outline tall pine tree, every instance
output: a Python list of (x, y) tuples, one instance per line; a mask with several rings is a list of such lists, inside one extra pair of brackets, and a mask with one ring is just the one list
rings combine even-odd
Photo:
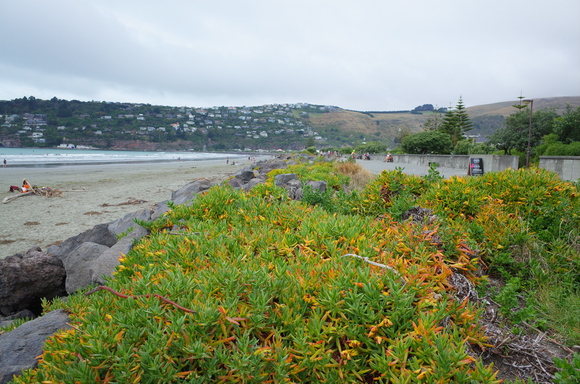
[(447, 111), (443, 119), (443, 122), (439, 128), (439, 131), (446, 133), (450, 135), (454, 146), (463, 138), (465, 134), (473, 128), (473, 125), (467, 113), (463, 104), (461, 95), (455, 109)]

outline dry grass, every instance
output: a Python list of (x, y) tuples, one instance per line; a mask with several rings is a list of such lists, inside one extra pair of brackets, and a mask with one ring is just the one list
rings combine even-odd
[[(379, 132), (383, 133), (384, 137), (394, 137), (397, 133), (399, 128), (405, 129), (412, 133), (421, 131), (421, 125), (425, 123), (429, 115), (428, 113), (421, 114), (401, 113), (384, 113), (376, 112), (371, 114), (345, 110), (332, 113), (311, 113), (307, 123), (316, 129), (331, 128), (336, 128), (346, 132), (353, 132), (369, 136)], [(516, 96), (513, 101), (508, 101), (467, 107), (466, 110), (471, 118), (482, 116), (508, 116), (516, 111), (513, 105), (519, 102)], [(574, 107), (580, 106), (580, 96), (566, 97), (538, 98), (534, 100), (534, 110), (551, 107), (556, 107), (561, 111), (568, 103)]]
[(352, 189), (359, 190), (363, 188), (367, 184), (375, 177), (371, 172), (365, 169), (360, 165), (356, 163), (348, 162), (341, 162), (336, 164), (337, 171), (344, 175), (350, 177), (350, 186)]

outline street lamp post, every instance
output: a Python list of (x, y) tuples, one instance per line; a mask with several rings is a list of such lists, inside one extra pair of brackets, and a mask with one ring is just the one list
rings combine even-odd
[(529, 99), (525, 100), (523, 100), (523, 103), (530, 106), (529, 126), (528, 129), (528, 139), (526, 157), (526, 167), (529, 168), (530, 164), (531, 139), (532, 133), (532, 127), (533, 105), (533, 100)]

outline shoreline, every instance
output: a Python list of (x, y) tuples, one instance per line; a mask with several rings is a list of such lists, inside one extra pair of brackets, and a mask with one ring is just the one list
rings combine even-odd
[(31, 185), (44, 186), (63, 191), (62, 197), (49, 197), (30, 195), (15, 199), (5, 204), (0, 204), (0, 211), (3, 219), (0, 228), (0, 259), (18, 253), (24, 253), (31, 248), (39, 247), (45, 251), (48, 246), (77, 235), (99, 224), (106, 223), (119, 219), (132, 212), (155, 207), (159, 203), (170, 199), (172, 193), (196, 179), (205, 178), (216, 181), (225, 179), (250, 163), (247, 159), (234, 165), (228, 164), (223, 160), (173, 161), (105, 164), (95, 165), (67, 165), (56, 167), (9, 167), (0, 169), (0, 200), (16, 194), (8, 192), (11, 185), (21, 186), (25, 177)]
[(0, 158), (6, 160), (9, 167), (40, 168), (74, 165), (96, 165), (130, 163), (142, 163), (146, 162), (153, 163), (159, 162), (221, 160), (232, 159), (242, 159), (251, 156), (264, 156), (268, 153), (261, 153), (257, 154), (236, 152), (207, 152), (185, 151), (159, 151), (96, 149), (89, 150), (85, 149), (39, 148), (10, 148), (0, 147)]

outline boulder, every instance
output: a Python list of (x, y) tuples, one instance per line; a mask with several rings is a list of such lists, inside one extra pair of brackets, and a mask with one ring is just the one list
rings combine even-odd
[(37, 359), (43, 352), (43, 347), (47, 338), (59, 330), (71, 328), (68, 324), (69, 318), (64, 310), (57, 310), (48, 313), (34, 320), (27, 322), (10, 332), (0, 335), (0, 384), (7, 383), (15, 376), (20, 375), (23, 370), (35, 367), (38, 363)]
[(254, 171), (252, 169), (246, 168), (234, 174), (234, 179), (238, 179), (243, 184), (245, 184), (255, 177)]
[(66, 271), (66, 293), (71, 294), (78, 290), (89, 286), (92, 282), (90, 270), (93, 263), (99, 256), (109, 249), (109, 247), (100, 244), (89, 242), (85, 242), (80, 245), (66, 257), (63, 261)]
[(290, 180), (286, 183), (285, 187), (288, 193), (288, 197), (295, 200), (301, 200), (303, 196), (302, 182), (301, 181), (297, 179), (292, 179), (294, 180)]
[(256, 164), (256, 168), (259, 174), (261, 175), (265, 175), (269, 172), (274, 169), (283, 169), (287, 168), (287, 163), (282, 160), (275, 159), (271, 160), (267, 160), (261, 161)]
[(293, 173), (288, 173), (290, 174), (280, 174), (275, 176), (274, 181), (275, 185), (281, 187), (286, 188), (288, 184), (291, 180), (298, 180), (298, 176), (297, 175)]
[(257, 185), (265, 182), (266, 180), (266, 178), (261, 176), (259, 177), (254, 178), (244, 185), (241, 187), (246, 191), (248, 191), (255, 187)]
[(103, 245), (109, 247), (113, 245), (117, 242), (116, 236), (109, 229), (109, 224), (100, 224), (76, 236), (69, 238), (58, 245), (48, 246), (47, 253), (53, 256), (60, 258), (61, 260), (65, 259), (67, 255), (75, 249), (81, 244), (85, 242), (90, 242)]
[(275, 185), (286, 189), (288, 193), (288, 197), (295, 200), (300, 200), (303, 194), (302, 187), (302, 182), (298, 178), (296, 174), (290, 173), (292, 174), (280, 174), (275, 176), (274, 181)]
[(122, 238), (114, 245), (110, 248), (106, 250), (95, 259), (89, 266), (90, 283), (96, 283), (100, 285), (106, 284), (105, 283), (106, 278), (112, 276), (113, 273), (118, 265), (120, 264), (119, 259), (130, 251), (135, 241), (147, 235), (148, 231), (144, 228), (139, 226), (126, 236)]
[(229, 184), (232, 188), (237, 189), (243, 187), (244, 183), (240, 179), (236, 178), (233, 178), (227, 181), (228, 186)]
[(0, 314), (5, 316), (28, 308), (39, 315), (41, 309), (41, 298), (51, 299), (56, 297), (65, 295), (64, 285), (66, 273), (62, 261), (56, 257), (49, 255), (37, 247), (29, 250), (24, 255), (20, 254), (10, 256), (0, 261)]
[(305, 185), (312, 187), (313, 190), (322, 193), (326, 191), (327, 187), (327, 183), (324, 181), (317, 181), (309, 180), (305, 182)]
[(188, 184), (176, 191), (172, 193), (171, 199), (174, 203), (179, 205), (187, 202), (193, 199), (195, 195), (212, 187), (214, 183), (207, 179), (200, 179)]
[(126, 215), (122, 218), (116, 220), (110, 223), (108, 226), (109, 231), (116, 236), (117, 235), (125, 232), (130, 229), (134, 229), (138, 227), (142, 228), (134, 221), (135, 219), (145, 221), (151, 221), (152, 211), (148, 209), (144, 209), (142, 210), (133, 212)]
[(166, 200), (165, 201), (158, 204), (157, 205), (155, 209), (152, 213), (151, 215), (151, 219), (152, 221), (156, 220), (164, 214), (170, 210)]

